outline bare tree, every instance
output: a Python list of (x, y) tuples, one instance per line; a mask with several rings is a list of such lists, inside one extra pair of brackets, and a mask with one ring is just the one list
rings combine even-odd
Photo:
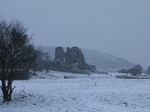
[(13, 79), (14, 81), (15, 72), (19, 70), (24, 71), (30, 68), (30, 66), (34, 59), (35, 55), (35, 51), (33, 46), (30, 42), (30, 38), (27, 33), (27, 29), (23, 26), (24, 25), (16, 20), (9, 22), (9, 23), (4, 20), (0, 20), (0, 67), (1, 85), (1, 89), (3, 93), (3, 100), (4, 102), (11, 101), (11, 97), (13, 90), (16, 87), (12, 87)]

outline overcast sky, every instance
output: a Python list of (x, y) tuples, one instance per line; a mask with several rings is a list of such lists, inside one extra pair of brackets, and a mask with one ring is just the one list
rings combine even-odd
[(92, 49), (111, 54), (115, 56), (123, 58), (128, 60), (136, 64), (140, 64), (144, 67), (147, 68), (148, 65), (150, 65), (150, 0), (0, 0), (0, 16), (4, 17), (5, 19), (10, 20), (15, 18), (23, 22), (29, 29), (29, 33), (33, 35), (33, 40), (34, 44), (38, 45), (53, 46), (65, 46), (63, 47), (72, 46), (77, 46), (81, 48), (85, 48)]

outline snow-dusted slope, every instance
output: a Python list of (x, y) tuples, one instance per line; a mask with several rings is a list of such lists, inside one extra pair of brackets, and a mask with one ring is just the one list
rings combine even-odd
[(48, 79), (35, 79), (20, 81), (15, 81), (13, 85), (16, 87), (13, 94), (13, 100), (8, 103), (2, 103), (2, 94), (0, 90), (0, 112), (149, 112), (150, 110), (150, 79), (128, 79), (127, 80), (123, 79), (119, 79), (112, 76), (106, 75), (94, 74), (87, 77), (87, 75), (81, 75), (84, 77), (78, 77), (70, 79), (65, 79), (61, 76), (82, 76), (76, 74), (56, 72), (50, 72), (47, 76)]
[(116, 70), (124, 68), (130, 68), (134, 66), (134, 64), (124, 59), (110, 55), (110, 54), (103, 53), (98, 51), (85, 49), (82, 49), (82, 51), (85, 57), (85, 59), (88, 64), (95, 65), (98, 70), (107, 71), (112, 70)]
[[(103, 71), (116, 70), (124, 68), (130, 68), (134, 66), (133, 63), (130, 62), (124, 59), (113, 56), (109, 54), (103, 53), (95, 50), (81, 49), (84, 55), (85, 59), (86, 62), (91, 65), (95, 65), (97, 69), (98, 70)], [(40, 46), (39, 49), (40, 49), (44, 52), (48, 52), (51, 56), (52, 59), (54, 59), (55, 51), (55, 47), (48, 47)]]

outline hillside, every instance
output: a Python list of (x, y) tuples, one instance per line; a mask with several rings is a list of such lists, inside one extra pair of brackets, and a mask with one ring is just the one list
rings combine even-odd
[[(105, 71), (116, 70), (124, 68), (130, 68), (134, 66), (134, 64), (124, 59), (110, 55), (110, 54), (103, 53), (95, 50), (83, 49), (82, 50), (82, 51), (84, 55), (86, 63), (91, 65), (95, 65), (97, 69), (97, 70), (101, 71)], [(55, 47), (48, 47), (44, 46), (40, 46), (37, 48), (44, 52), (48, 52), (51, 56), (51, 59), (54, 59), (55, 53)]]
[(82, 51), (85, 57), (85, 59), (88, 64), (95, 65), (98, 70), (103, 71), (103, 70), (106, 71), (113, 70), (117, 70), (123, 68), (129, 68), (134, 66), (134, 64), (124, 59), (117, 57), (114, 56), (109, 54), (104, 53), (94, 50), (82, 49)]

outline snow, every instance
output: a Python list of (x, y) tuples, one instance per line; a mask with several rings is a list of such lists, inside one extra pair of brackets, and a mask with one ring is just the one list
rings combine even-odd
[[(33, 111), (40, 112), (150, 112), (150, 79), (121, 79), (111, 75), (99, 74), (86, 75), (84, 74), (76, 74), (68, 73), (56, 72), (50, 71), (47, 75), (43, 73), (39, 73), (37, 77), (33, 77), (30, 80), (14, 81), (13, 86), (17, 86), (16, 87), (13, 94), (13, 100), (8, 103), (2, 103), (2, 94), (0, 91), (0, 112), (35, 112)], [(73, 78), (68, 79), (64, 79), (64, 76), (72, 76)], [(42, 78), (40, 75), (42, 74)]]

